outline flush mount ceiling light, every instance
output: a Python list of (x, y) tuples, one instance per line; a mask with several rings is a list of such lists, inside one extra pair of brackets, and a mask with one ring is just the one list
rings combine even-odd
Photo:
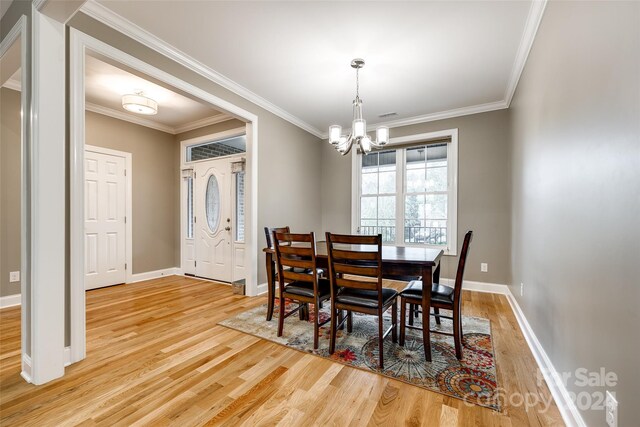
[(133, 94), (129, 94), (123, 95), (122, 100), (122, 107), (127, 110), (134, 113), (146, 115), (153, 115), (157, 114), (158, 109), (158, 105), (156, 101), (144, 96), (142, 91), (138, 91)]
[(329, 141), (340, 154), (345, 155), (349, 153), (354, 144), (359, 145), (362, 151), (367, 154), (371, 151), (372, 147), (379, 148), (387, 144), (389, 140), (389, 128), (385, 126), (381, 126), (376, 129), (376, 141), (373, 141), (366, 132), (366, 120), (363, 119), (362, 110), (362, 102), (359, 96), (359, 71), (365, 64), (364, 60), (360, 58), (352, 59), (351, 65), (356, 71), (356, 96), (353, 102), (353, 118), (351, 134), (344, 136), (341, 135), (342, 129), (340, 125), (333, 125), (329, 127)]

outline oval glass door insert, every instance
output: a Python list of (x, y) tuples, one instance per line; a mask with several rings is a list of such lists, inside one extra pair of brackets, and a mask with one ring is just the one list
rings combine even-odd
[(218, 181), (214, 175), (211, 175), (208, 180), (207, 184), (205, 200), (207, 222), (210, 230), (213, 234), (217, 229), (220, 222), (220, 195)]

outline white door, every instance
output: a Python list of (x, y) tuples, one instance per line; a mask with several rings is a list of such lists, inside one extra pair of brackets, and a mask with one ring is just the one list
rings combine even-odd
[(114, 155), (85, 150), (85, 259), (86, 289), (92, 289), (126, 282), (126, 228), (125, 224), (126, 206), (126, 185), (125, 158)]
[(195, 261), (196, 276), (227, 282), (232, 282), (232, 261), (231, 202), (232, 198), (231, 189), (231, 171), (229, 159), (222, 159), (197, 163), (194, 168), (195, 175), (194, 208), (195, 250), (196, 254)]

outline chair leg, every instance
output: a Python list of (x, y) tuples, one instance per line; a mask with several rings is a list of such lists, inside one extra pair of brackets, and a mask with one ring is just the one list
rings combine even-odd
[(351, 310), (347, 311), (347, 332), (351, 333), (353, 328), (353, 315)]
[(393, 343), (397, 343), (398, 339), (397, 328), (397, 299), (393, 302), (392, 309), (392, 341)]
[(441, 324), (441, 320), (439, 314), (440, 314), (439, 309), (439, 308), (434, 307), (434, 312), (435, 316), (436, 324), (440, 325)]
[(417, 314), (417, 311), (414, 304), (409, 304), (409, 314), (408, 323), (411, 327), (412, 326), (414, 325), (414, 310)]
[(460, 310), (454, 310), (453, 319), (453, 327), (454, 339), (456, 358), (460, 361), (462, 358), (462, 346), (461, 342), (462, 338), (461, 315)]
[(284, 299), (281, 294), (279, 298), (279, 312), (278, 327), (278, 331), (277, 335), (278, 337), (282, 336), (283, 332), (284, 319), (285, 315), (285, 303)]
[(273, 314), (274, 310), (274, 303), (276, 298), (275, 295), (269, 295), (267, 311), (266, 320), (271, 322)]
[(431, 353), (430, 330), (430, 307), (422, 307), (422, 323), (423, 341), (423, 345), (425, 354), (425, 358), (428, 363), (432, 361)]
[(380, 370), (384, 370), (383, 357), (384, 348), (383, 335), (384, 333), (383, 328), (384, 330), (383, 323), (383, 316), (381, 310), (379, 309), (378, 321), (379, 331), (378, 342), (379, 340), (379, 366)]
[(344, 311), (342, 310), (338, 310), (338, 323), (340, 323), (341, 324), (339, 329), (342, 330), (344, 330), (344, 324), (342, 323), (344, 318)]
[(337, 321), (336, 310), (332, 301), (331, 306), (331, 318), (330, 337), (330, 341), (329, 354), (333, 354), (335, 350), (335, 345), (337, 329), (336, 326)]
[(406, 302), (405, 300), (402, 296), (400, 299), (400, 331), (399, 344), (400, 346), (404, 346), (405, 342), (405, 333), (406, 311)]

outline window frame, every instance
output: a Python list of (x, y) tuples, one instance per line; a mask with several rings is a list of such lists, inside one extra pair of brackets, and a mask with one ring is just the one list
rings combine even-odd
[[(397, 145), (396, 152), (396, 240), (392, 245), (404, 247), (422, 247), (444, 249), (444, 255), (451, 256), (457, 256), (457, 225), (458, 214), (457, 210), (458, 188), (458, 128), (411, 135), (401, 137), (391, 138), (384, 150), (393, 149)], [(404, 209), (406, 190), (405, 186), (406, 172), (405, 168), (406, 152), (405, 148), (398, 147), (407, 144), (424, 142), (427, 146), (430, 140), (435, 140), (448, 138), (452, 141), (447, 144), (447, 180), (448, 184), (447, 193), (447, 208), (448, 212), (447, 219), (447, 246), (404, 242), (404, 228), (405, 224)], [(362, 164), (361, 154), (356, 150), (352, 150), (352, 203), (351, 228), (352, 233), (357, 234), (360, 226), (360, 212)]]

